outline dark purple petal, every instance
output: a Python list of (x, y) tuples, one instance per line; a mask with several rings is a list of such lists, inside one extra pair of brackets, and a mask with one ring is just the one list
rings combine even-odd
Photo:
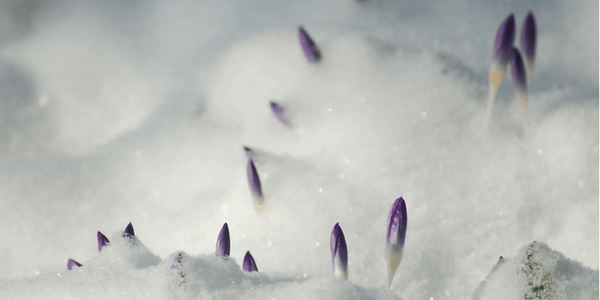
[(497, 33), (494, 45), (494, 58), (498, 64), (506, 68), (511, 58), (511, 50), (513, 47), (515, 39), (515, 18), (512, 12), (503, 22), (500, 26)]
[(405, 240), (407, 225), (407, 214), (406, 205), (404, 200), (401, 196), (393, 204), (388, 216), (387, 227), (387, 238), (386, 240), (387, 244), (392, 246), (396, 248), (403, 247)]
[(255, 261), (253, 257), (248, 250), (247, 253), (245, 255), (243, 262), (243, 271), (248, 272), (258, 272), (258, 270)]
[(76, 261), (72, 259), (69, 259), (67, 265), (68, 270), (72, 270), (75, 267), (81, 267), (82, 265)]
[(259, 178), (255, 167), (252, 159), (249, 159), (247, 166), (247, 174), (249, 185), (253, 198), (253, 202), (256, 209), (259, 213), (263, 211), (265, 207), (263, 194)]
[(514, 87), (519, 91), (527, 91), (527, 80), (525, 68), (522, 58), (521, 54), (517, 48), (513, 48), (513, 58), (511, 66), (512, 75), (513, 83)]
[(344, 235), (342, 229), (337, 222), (332, 231), (330, 239), (330, 247), (332, 255), (332, 265), (334, 276), (344, 280), (348, 280), (348, 258), (347, 247)]
[(407, 214), (406, 205), (404, 200), (401, 196), (393, 204), (388, 216), (387, 226), (386, 247), (386, 255), (388, 274), (388, 282), (390, 287), (396, 271), (402, 259), (407, 227)]
[(110, 242), (106, 236), (104, 235), (99, 231), (98, 230), (97, 236), (98, 246), (98, 250), (101, 251), (103, 247), (109, 245), (110, 243)]
[(304, 29), (304, 28), (300, 26), (299, 29), (299, 36), (300, 44), (304, 52), (306, 57), (309, 62), (316, 62), (320, 61), (321, 57), (321, 54), (315, 43)]
[(288, 120), (285, 116), (284, 112), (285, 112), (283, 107), (274, 102), (270, 102), (270, 105), (273, 112), (276, 117), (284, 124), (288, 126), (291, 126), (290, 122)]
[(530, 78), (535, 59), (536, 50), (537, 44), (537, 31), (535, 19), (532, 11), (529, 11), (524, 21), (521, 33), (521, 48), (523, 52), (526, 67), (528, 75), (528, 78)]
[(134, 229), (131, 222), (130, 222), (125, 229), (123, 235), (125, 237), (131, 237), (135, 236)]
[(222, 227), (222, 228), (218, 236), (218, 238), (216, 244), (216, 251), (215, 255), (220, 256), (226, 257), (230, 255), (230, 236), (228, 226), (226, 222)]

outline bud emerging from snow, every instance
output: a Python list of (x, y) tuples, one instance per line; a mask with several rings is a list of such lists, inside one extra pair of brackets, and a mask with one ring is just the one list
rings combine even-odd
[(330, 239), (330, 246), (332, 257), (332, 264), (334, 276), (344, 280), (348, 280), (348, 256), (346, 243), (344, 235), (342, 229), (337, 222), (332, 231)]
[(537, 31), (535, 19), (532, 11), (529, 11), (524, 21), (521, 33), (521, 38), (520, 42), (524, 57), (525, 66), (527, 71), (527, 79), (529, 79), (533, 70), (536, 49), (537, 43)]
[(500, 26), (497, 33), (494, 45), (494, 58), (495, 62), (489, 74), (489, 80), (491, 91), (491, 101), (495, 98), (496, 93), (503, 79), (506, 68), (511, 59), (513, 46), (515, 38), (515, 21), (514, 14), (511, 13), (503, 22)]
[(131, 237), (135, 236), (133, 227), (131, 222), (130, 222), (125, 229), (123, 235), (125, 237)]
[(101, 251), (103, 247), (108, 245), (111, 243), (105, 235), (103, 235), (99, 230), (97, 234), (98, 248), (99, 252)]
[(520, 109), (524, 112), (527, 107), (528, 96), (527, 87), (527, 77), (524, 64), (520, 53), (518, 49), (513, 48), (513, 60), (511, 65), (513, 85), (517, 90), (519, 101), (519, 105)]
[(273, 112), (278, 119), (284, 124), (288, 126), (291, 126), (291, 124), (285, 116), (284, 112), (284, 108), (274, 102), (270, 102), (270, 105)]
[(396, 271), (402, 259), (406, 234), (407, 224), (407, 214), (406, 205), (404, 199), (400, 196), (394, 203), (388, 215), (386, 245), (386, 256), (388, 271), (388, 282), (390, 287)]
[(222, 228), (219, 234), (216, 244), (216, 251), (215, 255), (219, 256), (226, 257), (230, 255), (230, 236), (228, 226), (226, 222), (222, 227)]
[(265, 208), (264, 199), (260, 182), (257, 172), (252, 159), (249, 159), (247, 166), (247, 174), (249, 185), (253, 198), (253, 203), (256, 209), (260, 214)]
[(247, 251), (244, 258), (243, 263), (243, 271), (248, 272), (258, 272), (258, 270), (255, 261), (249, 251)]
[(312, 63), (312, 62), (316, 62), (320, 61), (321, 57), (321, 54), (315, 43), (304, 29), (304, 28), (300, 26), (299, 29), (299, 36), (300, 44), (308, 61)]
[(68, 270), (72, 270), (75, 267), (81, 267), (82, 265), (76, 261), (72, 259), (69, 259), (67, 265)]

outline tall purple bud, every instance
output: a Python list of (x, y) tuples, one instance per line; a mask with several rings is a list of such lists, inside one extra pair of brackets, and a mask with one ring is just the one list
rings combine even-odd
[(404, 200), (401, 196), (393, 204), (388, 216), (387, 226), (386, 247), (386, 256), (388, 272), (388, 283), (391, 288), (392, 281), (396, 271), (401, 261), (403, 256), (407, 225), (407, 214), (406, 205)]
[(535, 58), (537, 43), (537, 29), (535, 19), (532, 11), (529, 11), (525, 19), (522, 27), (520, 44), (523, 52), (525, 65), (527, 72), (527, 79), (530, 79), (533, 70)]
[(228, 257), (230, 254), (230, 236), (228, 226), (226, 222), (222, 227), (222, 228), (219, 234), (216, 244), (216, 251), (215, 255), (224, 257)]
[(110, 242), (106, 236), (104, 235), (103, 235), (99, 230), (97, 234), (98, 248), (99, 253), (102, 249), (104, 247), (110, 244)]
[(270, 105), (272, 110), (274, 114), (280, 121), (281, 122), (287, 126), (291, 126), (291, 124), (285, 115), (285, 111), (284, 108), (275, 102), (270, 102)]
[(69, 259), (67, 265), (68, 270), (71, 270), (75, 267), (80, 267), (83, 265), (81, 264), (76, 261), (72, 259)]
[(332, 257), (332, 265), (334, 276), (344, 280), (348, 280), (348, 258), (347, 247), (344, 235), (342, 229), (337, 222), (332, 231), (330, 239), (330, 246)]
[(251, 252), (247, 251), (244, 258), (243, 263), (243, 271), (248, 272), (258, 272), (258, 270), (255, 261), (253, 257), (250, 253)]
[(527, 77), (525, 67), (520, 53), (518, 49), (514, 48), (513, 51), (513, 60), (511, 66), (513, 84), (516, 89), (519, 102), (519, 106), (522, 111), (525, 112), (527, 107), (528, 98), (527, 85)]
[(299, 26), (299, 36), (300, 44), (308, 61), (311, 63), (320, 61), (321, 57), (321, 54), (315, 43), (302, 26)]
[(253, 203), (258, 213), (262, 212), (265, 208), (264, 199), (260, 182), (257, 172), (252, 159), (249, 159), (247, 166), (247, 174), (249, 185), (252, 195), (253, 199)]
[(499, 28), (496, 37), (494, 45), (494, 58), (495, 62), (490, 72), (489, 79), (492, 94), (494, 97), (503, 79), (506, 68), (511, 59), (512, 51), (515, 39), (515, 18), (512, 12), (502, 23)]
[(126, 237), (131, 237), (135, 236), (134, 229), (131, 222), (130, 222), (125, 229), (123, 233), (123, 236)]

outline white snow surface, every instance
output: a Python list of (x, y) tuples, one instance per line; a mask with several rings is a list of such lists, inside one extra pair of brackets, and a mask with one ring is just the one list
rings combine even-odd
[[(550, 295), (558, 299), (598, 298), (599, 238), (598, 1), (521, 1), (370, 1), (330, 0), (292, 1), (240, 0), (222, 1), (113, 1), (26, 0), (0, 2), (0, 228), (0, 299), (480, 299), (494, 298), (503, 287), (518, 297), (528, 297), (524, 286), (530, 278), (516, 272), (533, 240), (549, 259), (539, 263), (540, 269), (557, 275), (554, 284), (581, 292)], [(513, 11), (519, 31), (528, 9), (535, 13), (539, 33), (536, 67), (529, 85), (528, 112), (519, 110), (509, 72), (500, 88), (488, 130), (481, 134), (488, 97), (487, 82), (497, 27)], [(391, 288), (386, 290), (385, 233), (389, 208), (400, 195), (407, 202), (408, 224), (404, 254)], [(330, 230), (339, 221), (348, 244), (349, 282), (333, 279), (329, 244)], [(267, 207), (260, 215), (254, 208), (248, 184), (243, 146), (252, 148)], [(321, 63), (308, 64), (297, 39), (300, 24), (309, 32), (323, 54)], [(231, 233), (231, 257), (227, 260), (214, 256), (216, 237), (226, 221)], [(243, 273), (240, 267), (246, 250), (253, 255), (260, 273)], [(270, 111), (270, 100), (283, 106), (292, 126), (284, 126)], [(555, 261), (561, 261), (583, 277), (560, 276)], [(112, 244), (98, 253), (96, 231), (107, 234)], [(120, 232), (132, 221), (137, 238), (123, 239)], [(65, 266), (70, 257), (84, 265), (69, 272)], [(183, 258), (180, 269), (172, 267), (179, 252)], [(494, 268), (500, 255), (508, 262)]]

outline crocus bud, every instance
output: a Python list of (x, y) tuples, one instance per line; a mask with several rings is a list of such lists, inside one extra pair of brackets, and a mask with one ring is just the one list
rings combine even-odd
[(222, 227), (222, 228), (219, 234), (216, 244), (216, 251), (215, 255), (224, 257), (228, 257), (230, 254), (230, 236), (228, 226), (226, 222)]
[(101, 251), (103, 247), (108, 245), (111, 243), (105, 235), (103, 235), (99, 230), (97, 234), (98, 248), (99, 252)]
[(300, 44), (308, 61), (312, 63), (312, 62), (316, 62), (320, 61), (321, 57), (321, 54), (315, 43), (304, 29), (304, 28), (300, 26), (299, 29), (299, 36)]
[(243, 271), (248, 272), (258, 272), (258, 270), (255, 261), (249, 251), (247, 251), (244, 258), (243, 263)]
[(533, 70), (534, 63), (536, 51), (537, 41), (537, 31), (535, 19), (532, 11), (529, 11), (525, 19), (522, 27), (520, 44), (521, 42), (521, 48), (523, 52), (525, 66), (527, 71), (527, 79), (529, 79)]
[(133, 227), (131, 222), (130, 222), (125, 229), (123, 233), (123, 236), (126, 237), (131, 237), (135, 236)]
[(346, 243), (344, 235), (342, 229), (337, 222), (332, 231), (330, 239), (330, 246), (332, 257), (332, 265), (334, 276), (344, 280), (348, 280), (348, 256)]
[(515, 37), (515, 19), (514, 14), (511, 13), (503, 22), (500, 26), (497, 33), (494, 45), (494, 58), (495, 62), (490, 72), (489, 79), (492, 95), (491, 99), (493, 100), (504, 77), (504, 73), (507, 66), (511, 59), (512, 52), (511, 49), (513, 48)]
[(284, 124), (288, 126), (291, 126), (291, 124), (287, 118), (285, 116), (284, 112), (284, 108), (274, 102), (270, 102), (270, 105), (273, 112), (276, 117)]
[(407, 224), (407, 214), (406, 205), (404, 200), (401, 196), (393, 204), (388, 216), (387, 226), (386, 247), (386, 255), (388, 274), (388, 283), (390, 287), (396, 271), (402, 259), (406, 234)]
[(82, 265), (76, 261), (72, 259), (69, 259), (67, 265), (68, 270), (72, 270), (75, 267), (81, 267)]
[(249, 159), (247, 166), (247, 174), (249, 185), (252, 195), (253, 199), (253, 203), (258, 213), (262, 212), (265, 208), (264, 199), (260, 182), (257, 172), (252, 159)]
[(519, 106), (522, 111), (525, 112), (527, 107), (528, 96), (527, 87), (527, 77), (524, 64), (520, 53), (518, 49), (513, 48), (513, 60), (511, 65), (513, 84), (516, 89), (519, 102)]

